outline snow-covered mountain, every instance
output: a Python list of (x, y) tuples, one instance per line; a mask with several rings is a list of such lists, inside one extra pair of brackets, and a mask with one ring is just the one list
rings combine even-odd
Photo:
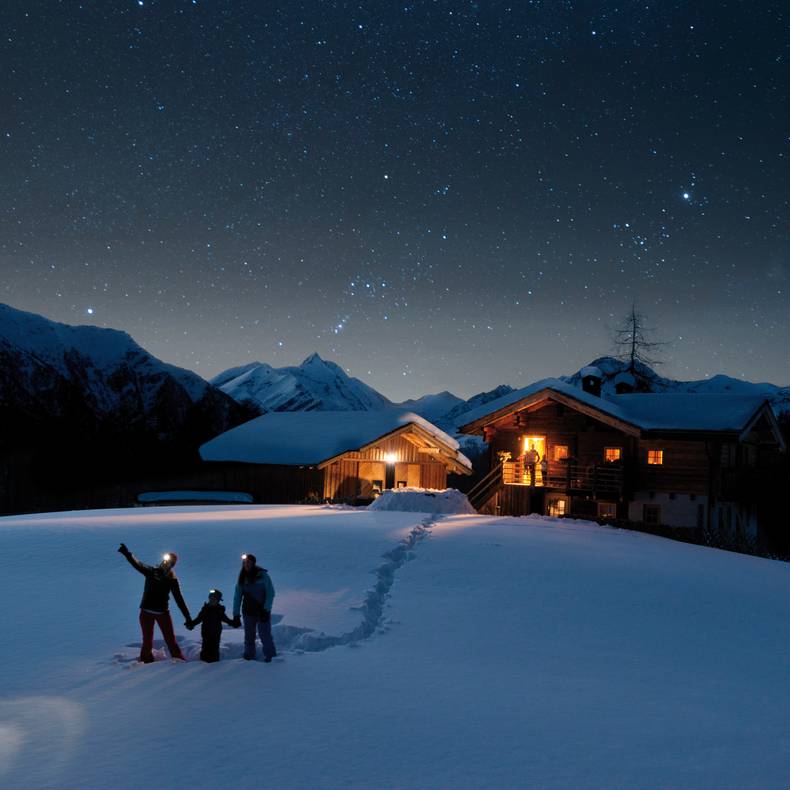
[(455, 408), (467, 402), (446, 390), (439, 393), (426, 395), (416, 399), (409, 399), (399, 404), (402, 408), (415, 413), (432, 422), (435, 422), (445, 416)]
[(90, 430), (109, 426), (120, 431), (141, 430), (165, 437), (179, 431), (190, 421), (199, 433), (230, 427), (247, 415), (236, 403), (194, 373), (162, 362), (143, 349), (126, 332), (92, 326), (72, 326), (52, 321), (38, 315), (0, 304), (0, 405), (5, 421), (15, 429), (22, 430), (21, 424), (57, 420)]
[(298, 366), (275, 368), (265, 363), (257, 362), (228, 370), (211, 379), (211, 383), (240, 403), (252, 404), (265, 411), (304, 411), (311, 410), (334, 411), (362, 411), (383, 409), (394, 405), (388, 399), (358, 379), (348, 376), (343, 369), (336, 364), (322, 359), (317, 353), (313, 353)]
[[(708, 379), (684, 381), (664, 378), (649, 367), (638, 363), (635, 378), (636, 391), (655, 392), (718, 393), (752, 394), (761, 395), (770, 400), (777, 412), (790, 412), (790, 387), (782, 387), (768, 383), (754, 383), (719, 374)], [(603, 375), (602, 396), (607, 397), (615, 395), (616, 382), (621, 375), (628, 373), (629, 364), (606, 355), (595, 360), (590, 365), (598, 368)], [(565, 381), (577, 387), (582, 387), (582, 369), (572, 375), (561, 377)]]
[(468, 412), (491, 401), (508, 394), (515, 389), (507, 384), (502, 384), (491, 390), (476, 394), (467, 400), (459, 403), (452, 409), (439, 419), (440, 427), (443, 425), (445, 430), (461, 425), (464, 421), (463, 417)]

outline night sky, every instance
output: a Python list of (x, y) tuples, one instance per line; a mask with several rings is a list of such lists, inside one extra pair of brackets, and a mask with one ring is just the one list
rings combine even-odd
[(447, 388), (464, 397), (504, 382), (519, 386), (544, 376), (568, 373), (611, 349), (610, 330), (635, 301), (668, 346), (662, 373), (683, 379), (720, 373), (790, 384), (790, 10), (786, 1), (520, 2), (328, 2), (217, 0), (101, 0), (97, 2), (7, 0), (0, 43), (0, 301), (68, 323), (93, 323), (125, 330), (153, 354), (206, 376), (255, 359), (276, 365), (295, 364), (316, 349), (395, 400)]

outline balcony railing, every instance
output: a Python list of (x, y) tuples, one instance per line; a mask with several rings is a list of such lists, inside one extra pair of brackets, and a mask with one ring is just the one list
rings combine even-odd
[(503, 462), (503, 482), (507, 485), (532, 485), (546, 488), (620, 494), (623, 488), (623, 469), (620, 465), (606, 464), (583, 464), (576, 461), (567, 461), (549, 462), (544, 475), (539, 463), (535, 468), (533, 481), (531, 472), (521, 460)]

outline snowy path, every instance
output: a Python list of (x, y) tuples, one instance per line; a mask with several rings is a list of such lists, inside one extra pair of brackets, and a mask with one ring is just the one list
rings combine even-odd
[[(565, 522), (449, 517), (421, 532), (414, 514), (284, 508), (256, 509), (221, 528), (222, 508), (133, 511), (77, 524), (0, 519), (0, 590), (20, 615), (0, 649), (3, 701), (0, 707), (0, 783), (4, 787), (139, 788), (142, 774), (174, 787), (301, 787), (784, 788), (790, 765), (789, 665), (785, 649), (790, 640), (790, 566), (626, 532)], [(139, 580), (107, 552), (123, 535), (140, 555), (161, 547), (182, 548), (181, 576), (192, 608), (228, 554), (224, 578), (232, 577), (239, 550), (262, 545), (279, 591), (275, 609), (292, 625), (344, 638), (365, 622), (365, 593), (384, 581), (387, 602), (371, 633), (331, 649), (288, 654), (282, 664), (226, 660), (215, 665), (158, 663), (123, 671), (110, 657), (134, 635)], [(36, 561), (44, 563), (45, 581), (25, 597)], [(48, 576), (63, 567), (64, 580)], [(412, 548), (399, 542), (421, 538)]]

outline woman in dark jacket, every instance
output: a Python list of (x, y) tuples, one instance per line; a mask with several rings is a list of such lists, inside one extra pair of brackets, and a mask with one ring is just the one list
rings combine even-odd
[(276, 654), (271, 632), (271, 610), (275, 592), (273, 585), (266, 569), (257, 566), (255, 555), (245, 553), (242, 557), (242, 564), (235, 590), (233, 608), (235, 626), (240, 625), (240, 613), (244, 614), (244, 633), (245, 637), (244, 660), (251, 660), (255, 658), (256, 643), (256, 631), (261, 641), (265, 662), (269, 663)]
[(191, 616), (181, 593), (179, 582), (172, 569), (177, 564), (177, 554), (170, 552), (165, 554), (161, 563), (156, 567), (147, 565), (139, 561), (122, 542), (118, 550), (136, 570), (145, 576), (144, 591), (140, 606), (140, 623), (142, 634), (142, 643), (140, 655), (140, 662), (149, 663), (155, 661), (152, 653), (154, 624), (158, 624), (172, 658), (186, 661), (175, 638), (172, 621), (169, 611), (169, 597), (172, 592), (175, 601), (185, 618), (187, 623), (191, 623)]

